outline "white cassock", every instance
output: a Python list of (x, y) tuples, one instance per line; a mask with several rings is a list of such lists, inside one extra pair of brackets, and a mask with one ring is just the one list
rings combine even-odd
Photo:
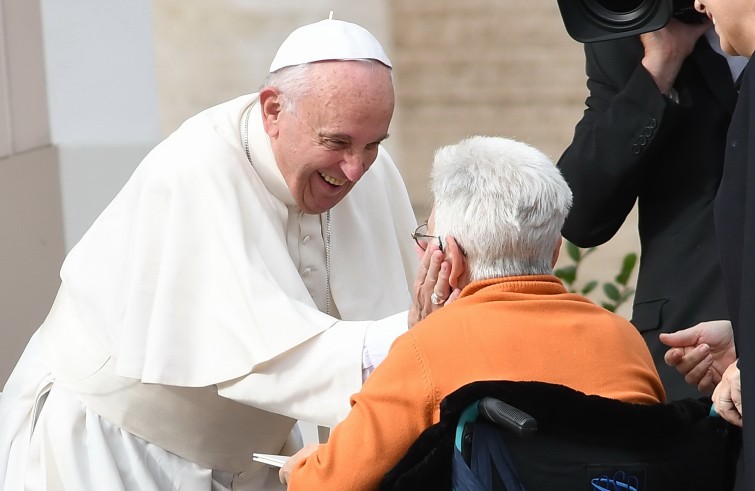
[[(48, 318), (31, 340), (0, 397), (0, 487), (4, 489), (149, 490), (278, 489), (277, 471), (251, 461), (251, 452), (279, 453), (297, 419), (332, 427), (349, 412), (349, 396), (360, 389), (366, 332), (386, 332), (389, 339), (406, 330), (410, 291), (418, 263), (410, 235), (416, 225), (405, 187), (393, 162), (383, 148), (367, 174), (328, 215), (304, 215), (298, 210), (272, 155), (269, 141), (263, 130), (256, 93), (213, 107), (190, 119), (146, 157), (127, 184), (68, 255), (61, 270), (62, 285)], [(251, 163), (243, 145), (247, 133)]]

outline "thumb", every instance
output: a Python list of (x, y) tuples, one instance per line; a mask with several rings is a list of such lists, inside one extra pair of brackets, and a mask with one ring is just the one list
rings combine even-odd
[(672, 347), (678, 347), (691, 346), (695, 345), (700, 334), (700, 329), (697, 325), (692, 327), (671, 333), (661, 333), (659, 336), (660, 341), (666, 345)]

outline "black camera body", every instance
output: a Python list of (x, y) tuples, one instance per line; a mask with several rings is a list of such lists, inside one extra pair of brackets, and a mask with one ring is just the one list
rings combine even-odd
[(688, 23), (702, 22), (707, 18), (694, 9), (694, 0), (558, 0), (559, 9), (567, 31), (572, 38), (583, 43), (604, 41), (643, 33), (660, 29), (666, 25), (672, 17)]

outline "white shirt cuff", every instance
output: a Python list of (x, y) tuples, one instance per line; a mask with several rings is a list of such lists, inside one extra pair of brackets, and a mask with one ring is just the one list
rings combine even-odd
[(391, 345), (396, 338), (408, 330), (408, 312), (406, 311), (372, 323), (367, 327), (365, 337), (362, 358), (362, 375), (363, 383), (367, 379), (372, 372), (383, 360), (387, 355)]

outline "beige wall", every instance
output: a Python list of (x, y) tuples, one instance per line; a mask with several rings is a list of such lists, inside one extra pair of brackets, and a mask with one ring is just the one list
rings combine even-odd
[(398, 92), (405, 163), (404, 172), (419, 212), (427, 206), (427, 173), (434, 149), (472, 134), (491, 134), (511, 137), (529, 142), (556, 159), (571, 139), (572, 128), (581, 115), (585, 93), (581, 44), (571, 41), (563, 28), (555, 1), (519, 1), (479, 0), (460, 2), (428, 0), (401, 1), (392, 0), (392, 12)]

